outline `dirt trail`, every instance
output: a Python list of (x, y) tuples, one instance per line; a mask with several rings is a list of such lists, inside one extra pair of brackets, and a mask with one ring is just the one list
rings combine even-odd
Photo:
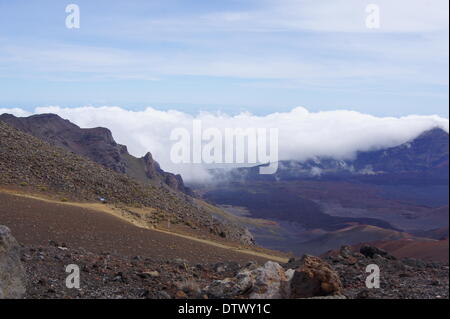
[(182, 258), (197, 262), (215, 262), (231, 260), (242, 262), (253, 260), (263, 261), (270, 260), (285, 263), (287, 259), (279, 256), (275, 256), (252, 250), (239, 248), (209, 240), (172, 232), (165, 230), (146, 227), (125, 218), (121, 215), (119, 210), (111, 206), (97, 203), (61, 202), (32, 195), (9, 190), (0, 190), (0, 224), (5, 224), (11, 228), (19, 241), (25, 244), (47, 244), (49, 239), (100, 252), (109, 251), (127, 255), (156, 255), (168, 258)]

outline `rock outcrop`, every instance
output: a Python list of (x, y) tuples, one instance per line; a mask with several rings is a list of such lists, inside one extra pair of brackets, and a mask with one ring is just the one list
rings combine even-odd
[(235, 277), (222, 280), (216, 280), (211, 285), (206, 288), (206, 294), (212, 298), (231, 298), (242, 297), (252, 299), (273, 299), (327, 297), (340, 296), (343, 294), (343, 287), (338, 274), (333, 269), (329, 264), (317, 257), (309, 256), (304, 256), (300, 261), (300, 265), (296, 270), (292, 269), (285, 269), (277, 263), (269, 261), (263, 267), (258, 267), (251, 265), (237, 273)]
[(382, 256), (386, 258), (394, 259), (395, 258), (391, 256), (385, 251), (376, 247), (367, 245), (365, 245), (360, 248), (360, 253), (366, 257), (369, 258), (373, 258), (377, 255)]
[(241, 271), (233, 278), (227, 278), (223, 280), (215, 280), (210, 286), (206, 288), (206, 292), (209, 297), (218, 299), (231, 298), (240, 296), (244, 296), (253, 299), (277, 299), (289, 297), (289, 281), (292, 277), (293, 271), (290, 270), (286, 271), (277, 263), (269, 261), (262, 267), (257, 267), (253, 264)]
[[(191, 196), (194, 196), (194, 194), (190, 188), (186, 187), (182, 178), (179, 174), (176, 175), (162, 170), (158, 162), (154, 160), (151, 153), (147, 153), (144, 157), (136, 160), (142, 162), (144, 167), (145, 175), (148, 179), (153, 180), (160, 180), (166, 185), (175, 190), (182, 192)], [(140, 177), (138, 172), (135, 178), (145, 181)]]
[(291, 298), (309, 298), (319, 296), (326, 296), (341, 295), (343, 292), (343, 287), (338, 274), (328, 263), (317, 257), (305, 255), (301, 260), (299, 266), (295, 271), (292, 278), (290, 286), (291, 290)]
[(22, 298), (26, 291), (24, 281), (25, 283), (25, 272), (20, 260), (20, 247), (8, 228), (4, 226), (0, 226), (0, 299), (18, 299)]

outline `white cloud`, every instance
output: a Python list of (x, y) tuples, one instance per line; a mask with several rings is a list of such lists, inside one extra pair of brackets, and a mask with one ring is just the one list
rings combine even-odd
[[(431, 116), (377, 117), (352, 111), (330, 111), (313, 113), (300, 106), (289, 112), (268, 114), (264, 116), (257, 116), (246, 112), (233, 116), (221, 113), (201, 113), (195, 116), (177, 111), (160, 111), (153, 108), (148, 108), (142, 111), (132, 111), (117, 107), (92, 107), (64, 108), (56, 107), (39, 107), (32, 113), (55, 113), (83, 127), (93, 127), (102, 126), (111, 129), (117, 142), (128, 146), (129, 151), (136, 156), (143, 156), (147, 151), (151, 152), (165, 170), (182, 174), (185, 179), (191, 181), (206, 178), (207, 174), (202, 166), (181, 165), (172, 163), (170, 159), (170, 150), (173, 143), (169, 139), (172, 129), (181, 127), (192, 131), (192, 123), (194, 119), (202, 121), (204, 129), (211, 127), (223, 130), (227, 128), (279, 128), (279, 158), (283, 160), (292, 159), (301, 160), (317, 156), (329, 156), (339, 159), (351, 158), (356, 152), (396, 146), (417, 137), (422, 132), (435, 127), (440, 127), (449, 132), (449, 120), (436, 116)], [(7, 112), (22, 116), (29, 114), (19, 109), (0, 109), (0, 113)]]

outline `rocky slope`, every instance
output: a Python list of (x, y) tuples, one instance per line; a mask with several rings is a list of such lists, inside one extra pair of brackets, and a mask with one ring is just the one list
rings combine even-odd
[[(107, 298), (122, 299), (126, 298), (141, 299), (236, 299), (259, 298), (267, 299), (282, 298), (290, 299), (307, 298), (334, 299), (449, 299), (448, 263), (427, 263), (411, 259), (396, 259), (370, 247), (363, 254), (359, 252), (351, 252), (345, 247), (336, 255), (321, 259), (310, 255), (281, 266), (273, 262), (240, 264), (236, 262), (206, 263), (190, 263), (185, 260), (162, 260), (145, 256), (124, 257), (104, 252), (102, 255), (60, 246), (56, 242), (53, 246), (24, 247), (22, 258), (27, 274), (27, 291), (26, 298)], [(64, 286), (66, 275), (64, 268), (68, 263), (79, 265), (81, 270), (81, 289), (68, 289)], [(380, 288), (367, 289), (365, 282), (368, 275), (365, 268), (370, 264), (378, 264), (381, 270), (380, 279)], [(373, 250), (377, 253), (367, 254)]]
[[(338, 252), (323, 259), (333, 267), (333, 268), (339, 275), (345, 290), (345, 295), (349, 298), (359, 298), (363, 299), (372, 298), (376, 299), (380, 298), (385, 299), (430, 299), (449, 298), (449, 267), (448, 262), (441, 263), (437, 262), (427, 262), (411, 258), (405, 258), (399, 259), (394, 257), (383, 250), (370, 246), (362, 246), (359, 251), (352, 251), (348, 246), (343, 246)], [(366, 270), (366, 266), (376, 264), (380, 269), (380, 289), (367, 289), (365, 283), (366, 279), (369, 274)], [(286, 267), (295, 267), (295, 263)]]
[(185, 186), (181, 176), (169, 173), (162, 170), (149, 152), (143, 158), (137, 158), (129, 154), (126, 145), (121, 145), (116, 143), (109, 129), (100, 127), (87, 129), (83, 129), (72, 123), (54, 114), (41, 114), (28, 117), (18, 117), (8, 114), (0, 115), (0, 120), (24, 132), (32, 135), (53, 145), (66, 149), (77, 154), (88, 158), (93, 161), (113, 170), (127, 175), (142, 182), (154, 185), (164, 185), (187, 194), (192, 195), (191, 190)]
[[(363, 246), (356, 252), (345, 246), (323, 258), (305, 255), (300, 259), (291, 259), (288, 263), (283, 265), (270, 261), (263, 263), (250, 262), (242, 265), (234, 261), (214, 263), (194, 263), (181, 259), (169, 259), (146, 255), (127, 256), (108, 252), (94, 253), (81, 247), (77, 248), (53, 241), (43, 246), (28, 246), (20, 248), (8, 229), (0, 225), (0, 298), (30, 298), (34, 299), (49, 298), (99, 298), (122, 299), (126, 298), (179, 299), (295, 299), (303, 298), (336, 299), (382, 298), (387, 299), (449, 299), (448, 263), (428, 263), (412, 259), (397, 259), (381, 249), (370, 246)], [(80, 271), (80, 288), (71, 289), (66, 286), (66, 265), (75, 265)], [(367, 283), (369, 265), (376, 265), (380, 270), (380, 286), (369, 289)]]
[(85, 201), (96, 201), (100, 198), (104, 198), (111, 204), (136, 207), (151, 208), (152, 215), (157, 216), (161, 219), (181, 223), (234, 240), (243, 241), (247, 244), (252, 244), (245, 229), (233, 224), (227, 224), (213, 221), (210, 214), (204, 209), (195, 204), (191, 197), (182, 193), (171, 191), (167, 187), (143, 184), (123, 174), (118, 173), (92, 161), (64, 149), (53, 146), (30, 135), (11, 127), (3, 122), (0, 122), (0, 185), (14, 186), (42, 192), (63, 201), (71, 199)]
[[(105, 251), (123, 256), (146, 255), (158, 258), (165, 258), (170, 259), (181, 258), (194, 262), (204, 261), (213, 262), (230, 260), (239, 261), (260, 260), (261, 256), (256, 256), (252, 252), (259, 251), (271, 256), (283, 256), (270, 251), (264, 251), (255, 247), (249, 247), (245, 249), (238, 243), (209, 234), (199, 227), (195, 230), (183, 224), (177, 224), (172, 220), (169, 226), (167, 221), (150, 225), (154, 216), (151, 211), (142, 217), (150, 223), (148, 228), (142, 223), (136, 223), (130, 218), (123, 218), (122, 214), (140, 212), (131, 208), (124, 212), (118, 208), (111, 211), (109, 205), (84, 205), (45, 200), (16, 195), (6, 194), (0, 191), (0, 224), (7, 225), (13, 232), (20, 243), (27, 246), (45, 245), (51, 242), (64, 243), (74, 249), (82, 248), (95, 253), (101, 253)], [(176, 233), (184, 234), (189, 236), (180, 236)], [(214, 245), (219, 243), (224, 245)]]

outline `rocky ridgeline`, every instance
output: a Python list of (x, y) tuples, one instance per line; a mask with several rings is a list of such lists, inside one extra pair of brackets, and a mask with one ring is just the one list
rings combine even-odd
[(57, 195), (62, 202), (70, 199), (77, 200), (98, 201), (99, 197), (106, 198), (109, 203), (116, 204), (123, 204), (135, 207), (144, 207), (155, 208), (157, 216), (164, 216), (174, 222), (182, 223), (194, 228), (198, 228), (229, 239), (249, 245), (253, 244), (252, 239), (248, 237), (248, 233), (240, 226), (212, 221), (210, 214), (203, 209), (196, 206), (192, 198), (185, 194), (173, 191), (167, 188), (143, 184), (123, 174), (118, 173), (92, 161), (86, 158), (52, 145), (14, 128), (0, 121), (0, 185), (9, 185), (27, 187), (44, 192), (50, 195)]
[(185, 193), (189, 195), (193, 195), (192, 191), (184, 185), (182, 176), (163, 171), (149, 152), (143, 158), (137, 158), (129, 154), (126, 146), (116, 143), (110, 130), (106, 128), (98, 127), (85, 129), (81, 128), (67, 120), (65, 120), (55, 114), (40, 114), (27, 117), (16, 117), (10, 114), (0, 115), (0, 120), (17, 129), (34, 136), (50, 144), (67, 150), (87, 158), (119, 173), (126, 174), (144, 183), (155, 185), (168, 186), (173, 189)]

